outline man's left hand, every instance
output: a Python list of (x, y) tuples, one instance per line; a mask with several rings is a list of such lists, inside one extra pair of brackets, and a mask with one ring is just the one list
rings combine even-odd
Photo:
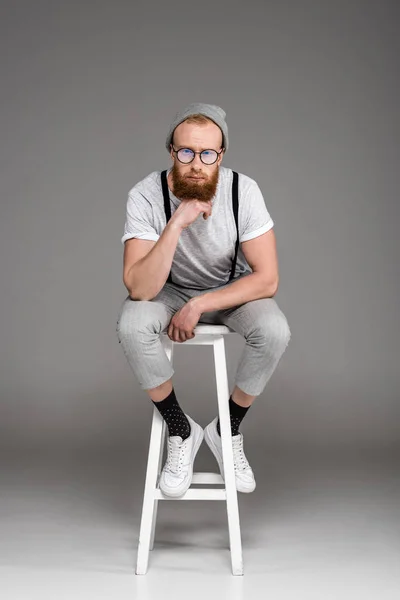
[(170, 322), (168, 329), (168, 337), (175, 342), (184, 342), (189, 339), (191, 339), (196, 336), (193, 331), (197, 324), (202, 314), (197, 305), (190, 299), (183, 307), (176, 312)]

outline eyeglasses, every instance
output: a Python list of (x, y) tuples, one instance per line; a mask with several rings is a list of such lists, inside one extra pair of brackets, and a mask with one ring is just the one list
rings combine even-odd
[(172, 146), (173, 150), (177, 157), (180, 162), (186, 164), (191, 163), (194, 159), (196, 154), (199, 154), (201, 161), (205, 164), (209, 165), (214, 164), (217, 160), (219, 156), (223, 151), (218, 152), (212, 149), (207, 149), (200, 152), (196, 152), (189, 148), (181, 148), (177, 150)]

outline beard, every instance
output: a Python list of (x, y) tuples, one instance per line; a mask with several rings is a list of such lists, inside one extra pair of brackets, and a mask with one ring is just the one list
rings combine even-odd
[[(182, 200), (187, 200), (196, 199), (207, 202), (213, 198), (216, 192), (219, 176), (219, 167), (217, 167), (213, 173), (208, 176), (204, 173), (200, 171), (191, 171), (182, 176), (174, 163), (171, 172), (171, 177), (173, 185), (173, 192), (175, 196)], [(190, 176), (203, 177), (205, 178), (198, 182), (187, 178)]]

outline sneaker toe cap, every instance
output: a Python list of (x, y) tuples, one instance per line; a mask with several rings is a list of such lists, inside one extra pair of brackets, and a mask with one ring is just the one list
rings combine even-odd
[(162, 476), (163, 482), (165, 486), (172, 489), (177, 488), (182, 485), (185, 479), (185, 474), (183, 473), (179, 474), (172, 474), (168, 472), (164, 472)]
[(245, 484), (253, 484), (255, 480), (254, 479), (254, 475), (252, 471), (246, 470), (248, 471), (241, 472), (237, 472), (236, 475), (237, 479), (238, 479)]

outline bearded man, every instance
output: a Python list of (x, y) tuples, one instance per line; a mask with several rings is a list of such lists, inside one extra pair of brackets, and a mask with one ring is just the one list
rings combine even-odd
[(197, 323), (225, 324), (244, 337), (245, 343), (229, 402), (236, 486), (238, 491), (248, 493), (256, 488), (254, 473), (245, 455), (240, 424), (256, 397), (262, 393), (288, 344), (291, 335), (287, 320), (274, 298), (279, 284), (278, 265), (274, 224), (256, 180), (221, 165), (229, 143), (225, 111), (217, 105), (193, 103), (175, 115), (167, 134), (166, 145), (173, 165), (164, 171), (154, 171), (133, 186), (128, 195), (125, 228), (121, 241), (124, 245), (123, 282), (129, 293), (123, 302), (117, 320), (117, 334), (125, 355), (142, 389), (146, 391), (168, 426), (167, 457), (158, 485), (164, 494), (173, 497), (181, 497), (191, 485), (194, 460), (203, 438), (213, 452), (223, 477), (222, 451), (219, 418), (215, 417), (204, 429), (182, 410), (175, 393), (172, 381), (174, 371), (160, 340), (160, 334), (166, 332), (172, 341), (182, 343), (194, 337)]

